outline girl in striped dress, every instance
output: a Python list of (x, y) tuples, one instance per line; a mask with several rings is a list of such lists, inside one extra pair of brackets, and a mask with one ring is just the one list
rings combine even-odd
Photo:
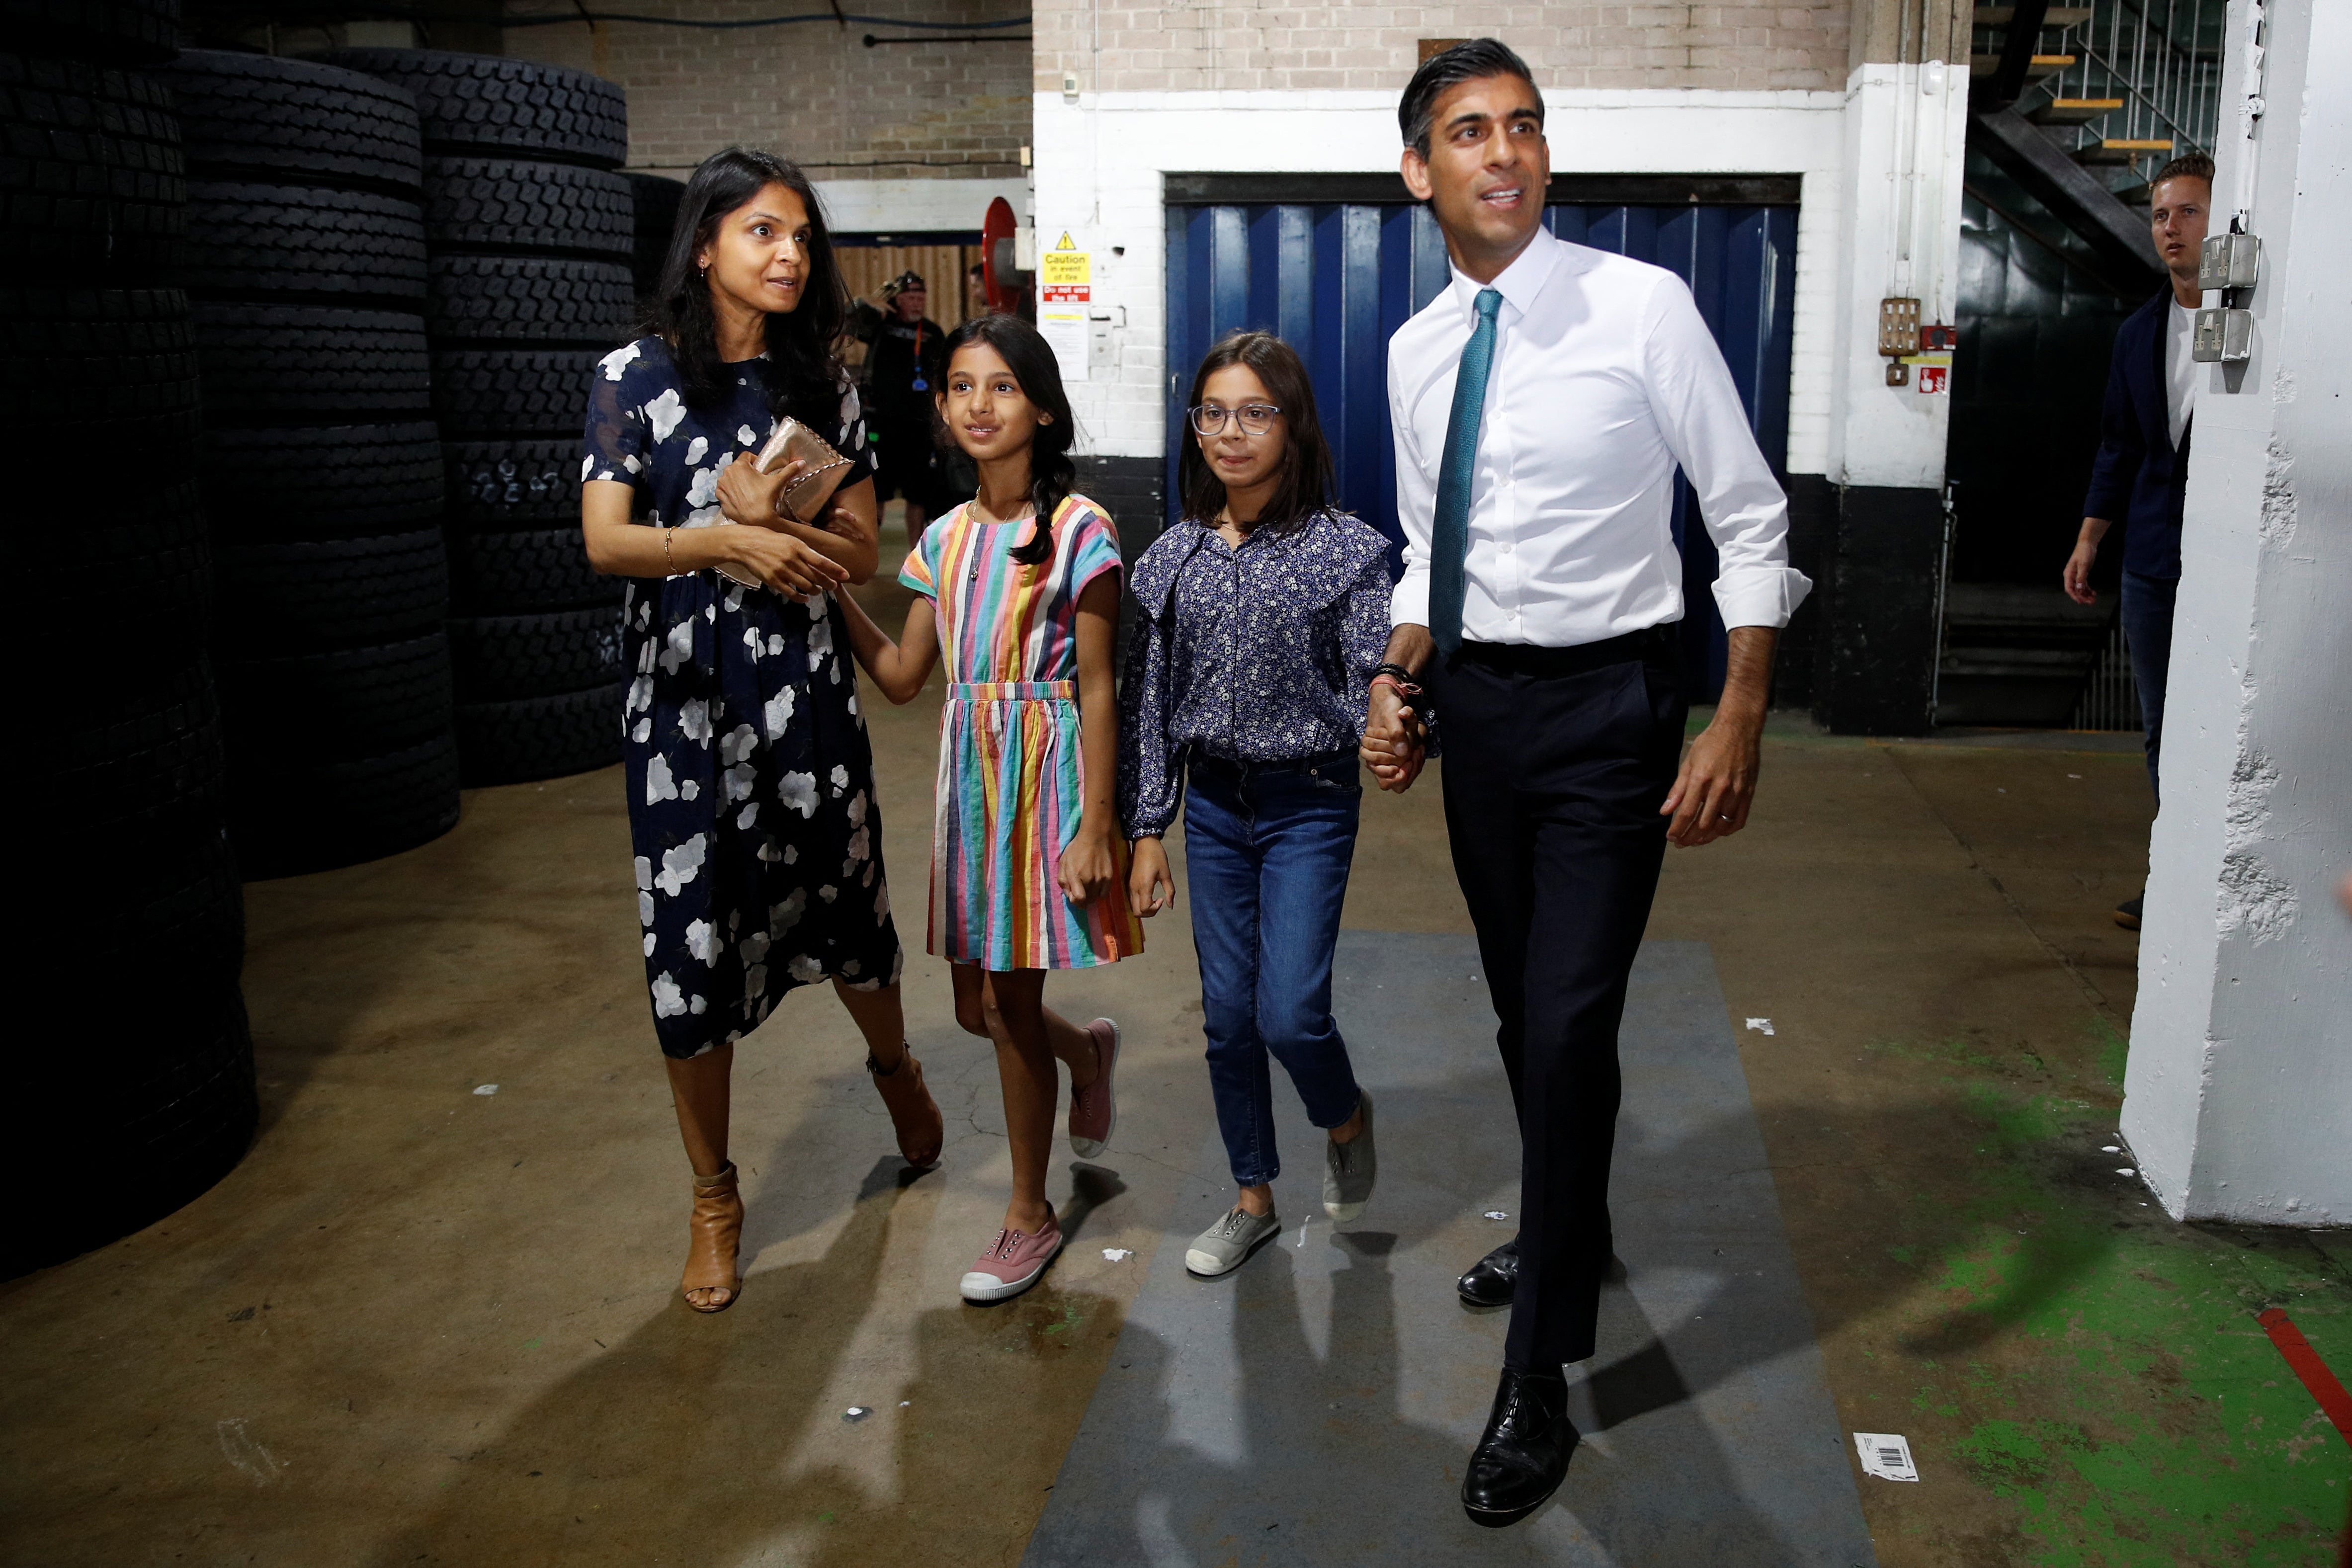
[(840, 597), (856, 660), (894, 704), (910, 702), (943, 657), (949, 673), (936, 789), (928, 951), (951, 961), (958, 1022), (996, 1044), (1013, 1166), (1013, 1195), (1001, 1228), (961, 1283), (967, 1301), (1002, 1301), (1030, 1287), (1059, 1249), (1063, 1239), (1045, 1188), (1058, 1095), (1057, 1059), (1071, 1071), (1070, 1145), (1082, 1158), (1098, 1155), (1113, 1133), (1118, 1029), (1106, 1018), (1078, 1029), (1042, 1005), (1045, 971), (1099, 966), (1141, 951), (1140, 925), (1125, 899), (1127, 849), (1113, 805), (1118, 731), (1111, 663), (1122, 567), (1110, 517), (1071, 488), (1073, 422), (1053, 353), (1034, 329), (1009, 315), (971, 319), (948, 339), (946, 378), (935, 402), (951, 436), (979, 467), (979, 493), (928, 527), (899, 576), (919, 596), (896, 644), (845, 595)]

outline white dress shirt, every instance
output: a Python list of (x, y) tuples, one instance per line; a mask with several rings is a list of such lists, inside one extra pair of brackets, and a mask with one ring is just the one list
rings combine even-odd
[[(1811, 583), (1786, 563), (1787, 501), (1756, 444), (1730, 374), (1685, 284), (1665, 269), (1562, 241), (1542, 230), (1491, 285), (1503, 295), (1471, 489), (1462, 628), (1465, 641), (1560, 646), (1588, 643), (1680, 618), (1685, 609), (1680, 557), (1671, 534), (1676, 465), (1689, 477), (1721, 562), (1714, 591), (1726, 626), (1784, 626)], [(1401, 328), (1390, 342), (1388, 386), (1396, 451), (1398, 512), (1407, 542), (1405, 570), (1391, 597), (1394, 622), (1426, 625), (1434, 500), (1460, 357), (1473, 328), (1479, 284), (1455, 271), (1450, 287)]]
[(2178, 452), (2192, 410), (2198, 367), (2193, 357), (2193, 337), (2196, 308), (2180, 305), (2176, 298), (2170, 308), (2167, 348), (2168, 397), (2168, 422), (2170, 443)]

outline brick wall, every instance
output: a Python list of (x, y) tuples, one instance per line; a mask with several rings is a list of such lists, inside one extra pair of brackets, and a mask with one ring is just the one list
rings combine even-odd
[[(863, 36), (908, 37), (912, 30), (852, 23), (845, 31), (830, 24), (719, 30), (608, 22), (506, 29), (505, 53), (581, 68), (623, 85), (629, 93), (632, 168), (681, 173), (730, 142), (759, 146), (796, 159), (817, 179), (894, 179), (1018, 175), (1018, 149), (1030, 141), (1030, 45), (1017, 42), (864, 46)], [(766, 0), (637, 0), (628, 9), (640, 14), (724, 21), (794, 10)], [(1022, 0), (942, 0), (911, 9), (929, 22), (992, 22), (1023, 15)]]
[(1437, 8), (1375, 4), (1307, 6), (1242, 0), (1181, 0), (1162, 5), (1127, 0), (1037, 0), (1035, 14), (1035, 89), (1060, 92), (1065, 72), (1076, 72), (1083, 91), (1301, 89), (1399, 89), (1418, 62), (1418, 40), (1427, 36), (1500, 37), (1525, 57), (1545, 88), (1773, 89), (1843, 88), (1849, 69), (1849, 0), (1784, 0), (1779, 4), (1465, 4)]

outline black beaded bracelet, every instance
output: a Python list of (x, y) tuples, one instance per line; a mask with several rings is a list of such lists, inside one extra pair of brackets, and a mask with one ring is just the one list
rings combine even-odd
[(1375, 678), (1383, 674), (1391, 675), (1407, 692), (1417, 693), (1420, 689), (1414, 679), (1412, 672), (1399, 664), (1388, 662), (1382, 662), (1375, 666), (1371, 675)]

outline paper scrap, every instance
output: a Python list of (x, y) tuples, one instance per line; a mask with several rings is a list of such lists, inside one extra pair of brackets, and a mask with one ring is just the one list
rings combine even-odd
[(1916, 1482), (1919, 1479), (1906, 1437), (1901, 1435), (1856, 1432), (1853, 1435), (1862, 1467), (1866, 1475), (1895, 1481)]
[(2119, 1176), (2128, 1177), (2136, 1176), (2137, 1172), (2134, 1167), (2117, 1167), (2115, 1173)]
[(1102, 1253), (1106, 1260), (1116, 1262), (1123, 1261), (1134, 1255), (1130, 1249), (1122, 1248), (1105, 1248)]
[(911, 1407), (911, 1400), (902, 1400), (899, 1404), (900, 1408)]
[(1485, 1212), (1483, 1218), (1490, 1221), (1500, 1221), (1509, 1218), (1507, 1211), (1496, 1209)]
[(2101, 1152), (2111, 1154), (2124, 1152), (2119, 1145), (2103, 1145)]
[(481, 1096), (493, 1095), (498, 1092), (499, 1085), (496, 1083), (485, 1083), (476, 1087), (472, 1092), (475, 1095)]
[(1776, 1032), (1771, 1020), (1768, 1018), (1756, 1018), (1752, 1017), (1746, 1019), (1746, 1029), (1771, 1037)]
[(869, 1407), (852, 1406), (845, 1411), (842, 1418), (845, 1422), (853, 1423), (861, 1421), (872, 1413)]

